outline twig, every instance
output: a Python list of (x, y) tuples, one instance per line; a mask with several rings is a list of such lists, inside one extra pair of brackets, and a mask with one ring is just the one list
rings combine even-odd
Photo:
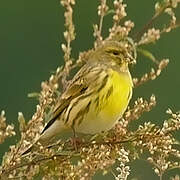
[(134, 38), (136, 41), (137, 43), (148, 28), (149, 29), (157, 18), (161, 16), (166, 8), (170, 7), (171, 5), (172, 4), (168, 3), (166, 5), (162, 7), (159, 11), (157, 11), (149, 21), (145, 24), (141, 30), (134, 35), (135, 37)]
[(13, 171), (14, 170), (21, 168), (25, 166), (29, 166), (34, 164), (37, 165), (37, 164), (42, 162), (43, 161), (52, 160), (56, 158), (57, 157), (64, 157), (62, 156), (66, 157), (65, 159), (61, 159), (61, 163), (62, 162), (70, 158), (66, 158), (70, 156), (68, 154), (68, 156), (56, 154), (54, 155), (53, 155), (49, 157), (45, 157), (31, 161), (30, 162), (22, 163), (18, 165), (16, 165), (7, 169), (8, 170), (2, 170), (2, 174), (6, 174), (5, 175)]

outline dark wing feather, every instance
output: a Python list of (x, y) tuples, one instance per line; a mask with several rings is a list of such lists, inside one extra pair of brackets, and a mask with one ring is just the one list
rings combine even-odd
[[(98, 88), (100, 85), (99, 81), (96, 80), (99, 78), (100, 78), (100, 73), (103, 71), (97, 66), (88, 66), (87, 64), (83, 66), (74, 77), (63, 94), (60, 96), (52, 113), (52, 115), (53, 115), (51, 119), (47, 124), (43, 130), (41, 134), (43, 134), (55, 121), (68, 106), (72, 100), (73, 99), (85, 93), (87, 93), (86, 92), (88, 88), (88, 92), (92, 90), (98, 89)], [(96, 82), (98, 84), (94, 85), (96, 84), (92, 84)]]

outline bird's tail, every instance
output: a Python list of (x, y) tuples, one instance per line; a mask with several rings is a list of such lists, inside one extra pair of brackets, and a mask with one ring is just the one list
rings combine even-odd
[(36, 141), (32, 143), (21, 155), (26, 155), (26, 154), (31, 152), (35, 150), (36, 148), (37, 150), (38, 142), (41, 142), (39, 143), (43, 145), (44, 144), (41, 140), (41, 136), (39, 137), (35, 140)]

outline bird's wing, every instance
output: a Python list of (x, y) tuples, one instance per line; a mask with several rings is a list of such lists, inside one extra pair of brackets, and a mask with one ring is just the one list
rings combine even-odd
[(107, 73), (104, 72), (106, 71), (102, 71), (102, 66), (101, 69), (98, 65), (94, 66), (88, 65), (87, 64), (83, 66), (74, 77), (70, 83), (67, 87), (65, 91), (59, 98), (54, 108), (51, 119), (47, 124), (43, 130), (41, 134), (43, 134), (55, 121), (67, 107), (68, 107), (72, 100), (80, 96), (85, 95), (89, 93), (92, 93), (103, 87), (105, 84), (106, 83), (101, 84), (103, 78), (104, 79), (104, 83), (107, 79)]

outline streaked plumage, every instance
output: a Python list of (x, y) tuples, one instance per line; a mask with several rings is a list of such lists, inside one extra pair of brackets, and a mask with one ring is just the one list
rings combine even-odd
[(65, 90), (59, 98), (55, 107), (53, 111), (51, 119), (42, 132), (41, 136), (39, 140), (42, 142), (46, 142), (50, 139), (66, 130), (70, 130), (73, 128), (76, 132), (88, 134), (92, 134), (99, 133), (102, 131), (107, 131), (113, 127), (114, 125), (122, 116), (127, 107), (132, 95), (132, 88), (133, 86), (131, 76), (129, 72), (127, 59), (126, 55), (126, 51), (122, 49), (122, 45), (118, 42), (111, 42), (107, 42), (92, 53), (84, 66), (79, 70)]

